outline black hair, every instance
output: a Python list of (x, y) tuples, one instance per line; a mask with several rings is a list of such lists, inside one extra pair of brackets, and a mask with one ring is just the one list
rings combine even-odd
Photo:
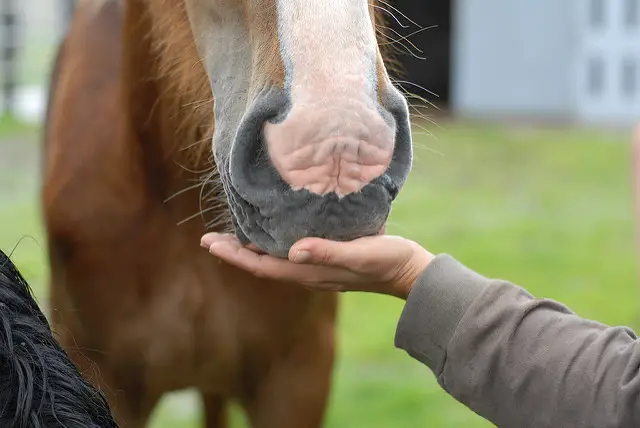
[(86, 381), (52, 334), (49, 323), (34, 299), (28, 283), (8, 256), (0, 249), (0, 428), (118, 428), (103, 394)]

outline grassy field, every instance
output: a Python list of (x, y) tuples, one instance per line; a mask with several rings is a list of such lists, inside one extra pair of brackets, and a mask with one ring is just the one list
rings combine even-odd
[[(538, 296), (562, 301), (580, 314), (607, 323), (639, 328), (636, 264), (630, 171), (630, 147), (625, 134), (579, 130), (536, 130), (529, 127), (452, 124), (441, 124), (442, 128), (429, 127), (435, 136), (416, 135), (416, 160), (414, 170), (394, 209), (388, 231), (393, 234), (401, 234), (417, 240), (433, 252), (447, 252), (481, 273), (514, 281)], [(466, 427), (475, 428), (492, 426), (443, 393), (428, 370), (392, 346), (394, 330), (401, 308), (400, 301), (372, 295), (347, 295), (342, 306), (339, 358), (326, 428)], [(33, 283), (42, 302), (46, 295), (45, 257), (37, 204), (38, 148), (31, 132), (24, 131), (0, 140), (0, 247), (10, 251), (25, 234), (36, 239), (24, 239), (15, 251), (15, 259)], [(197, 427), (197, 403), (188, 395), (168, 397), (154, 414), (153, 428)], [(0, 132), (8, 133), (9, 127), (0, 125)]]

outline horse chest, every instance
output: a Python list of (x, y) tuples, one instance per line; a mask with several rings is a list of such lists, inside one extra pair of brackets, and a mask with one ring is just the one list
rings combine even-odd
[(215, 278), (215, 269), (204, 270), (195, 263), (165, 265), (153, 278), (146, 280), (153, 284), (153, 292), (139, 301), (127, 322), (118, 326), (118, 337), (115, 354), (126, 355), (125, 359), (139, 358), (149, 373), (148, 378), (163, 388), (176, 388), (188, 386), (205, 378), (211, 383), (222, 386), (231, 382), (234, 362), (238, 359), (238, 332), (233, 321), (232, 305), (224, 288)]
[(328, 296), (315, 296), (294, 286), (260, 280), (217, 261), (204, 251), (195, 251), (186, 257), (167, 264), (153, 276), (154, 290), (149, 299), (140, 302), (134, 313), (134, 318), (118, 329), (122, 332), (118, 354), (131, 356), (132, 352), (142, 357), (144, 365), (149, 372), (148, 379), (157, 384), (158, 389), (179, 388), (196, 385), (206, 388), (213, 388), (216, 392), (232, 393), (245, 376), (259, 376), (261, 372), (267, 372), (271, 362), (280, 358), (308, 331), (316, 330), (319, 314), (332, 312), (332, 304), (326, 305)]

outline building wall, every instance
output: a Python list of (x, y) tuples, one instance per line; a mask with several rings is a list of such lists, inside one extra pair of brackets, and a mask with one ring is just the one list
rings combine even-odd
[(575, 100), (574, 67), (577, 43), (575, 6), (571, 0), (457, 0), (454, 10), (453, 27), (452, 108), (461, 116), (509, 116), (513, 115), (570, 116), (574, 109)]
[(576, 0), (577, 9), (576, 14), (580, 20), (580, 44), (578, 48), (578, 60), (576, 64), (576, 117), (580, 122), (623, 124), (631, 124), (640, 119), (640, 0)]

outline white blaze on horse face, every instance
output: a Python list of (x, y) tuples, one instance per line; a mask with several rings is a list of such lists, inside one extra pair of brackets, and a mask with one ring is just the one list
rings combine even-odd
[(339, 97), (351, 95), (355, 97), (375, 99), (377, 46), (375, 34), (370, 16), (367, 0), (326, 0), (320, 1), (298, 0), (277, 0), (279, 39), (283, 60), (293, 97), (302, 101), (310, 97), (332, 96)]
[(356, 192), (385, 171), (392, 157), (396, 125), (386, 123), (379, 112), (377, 89), (377, 42), (367, 0), (276, 0), (277, 6), (280, 50), (285, 70), (285, 84), (290, 96), (291, 109), (282, 123), (265, 125), (265, 135), (271, 159), (281, 176), (295, 190), (303, 188), (317, 194), (336, 193), (341, 196)]

